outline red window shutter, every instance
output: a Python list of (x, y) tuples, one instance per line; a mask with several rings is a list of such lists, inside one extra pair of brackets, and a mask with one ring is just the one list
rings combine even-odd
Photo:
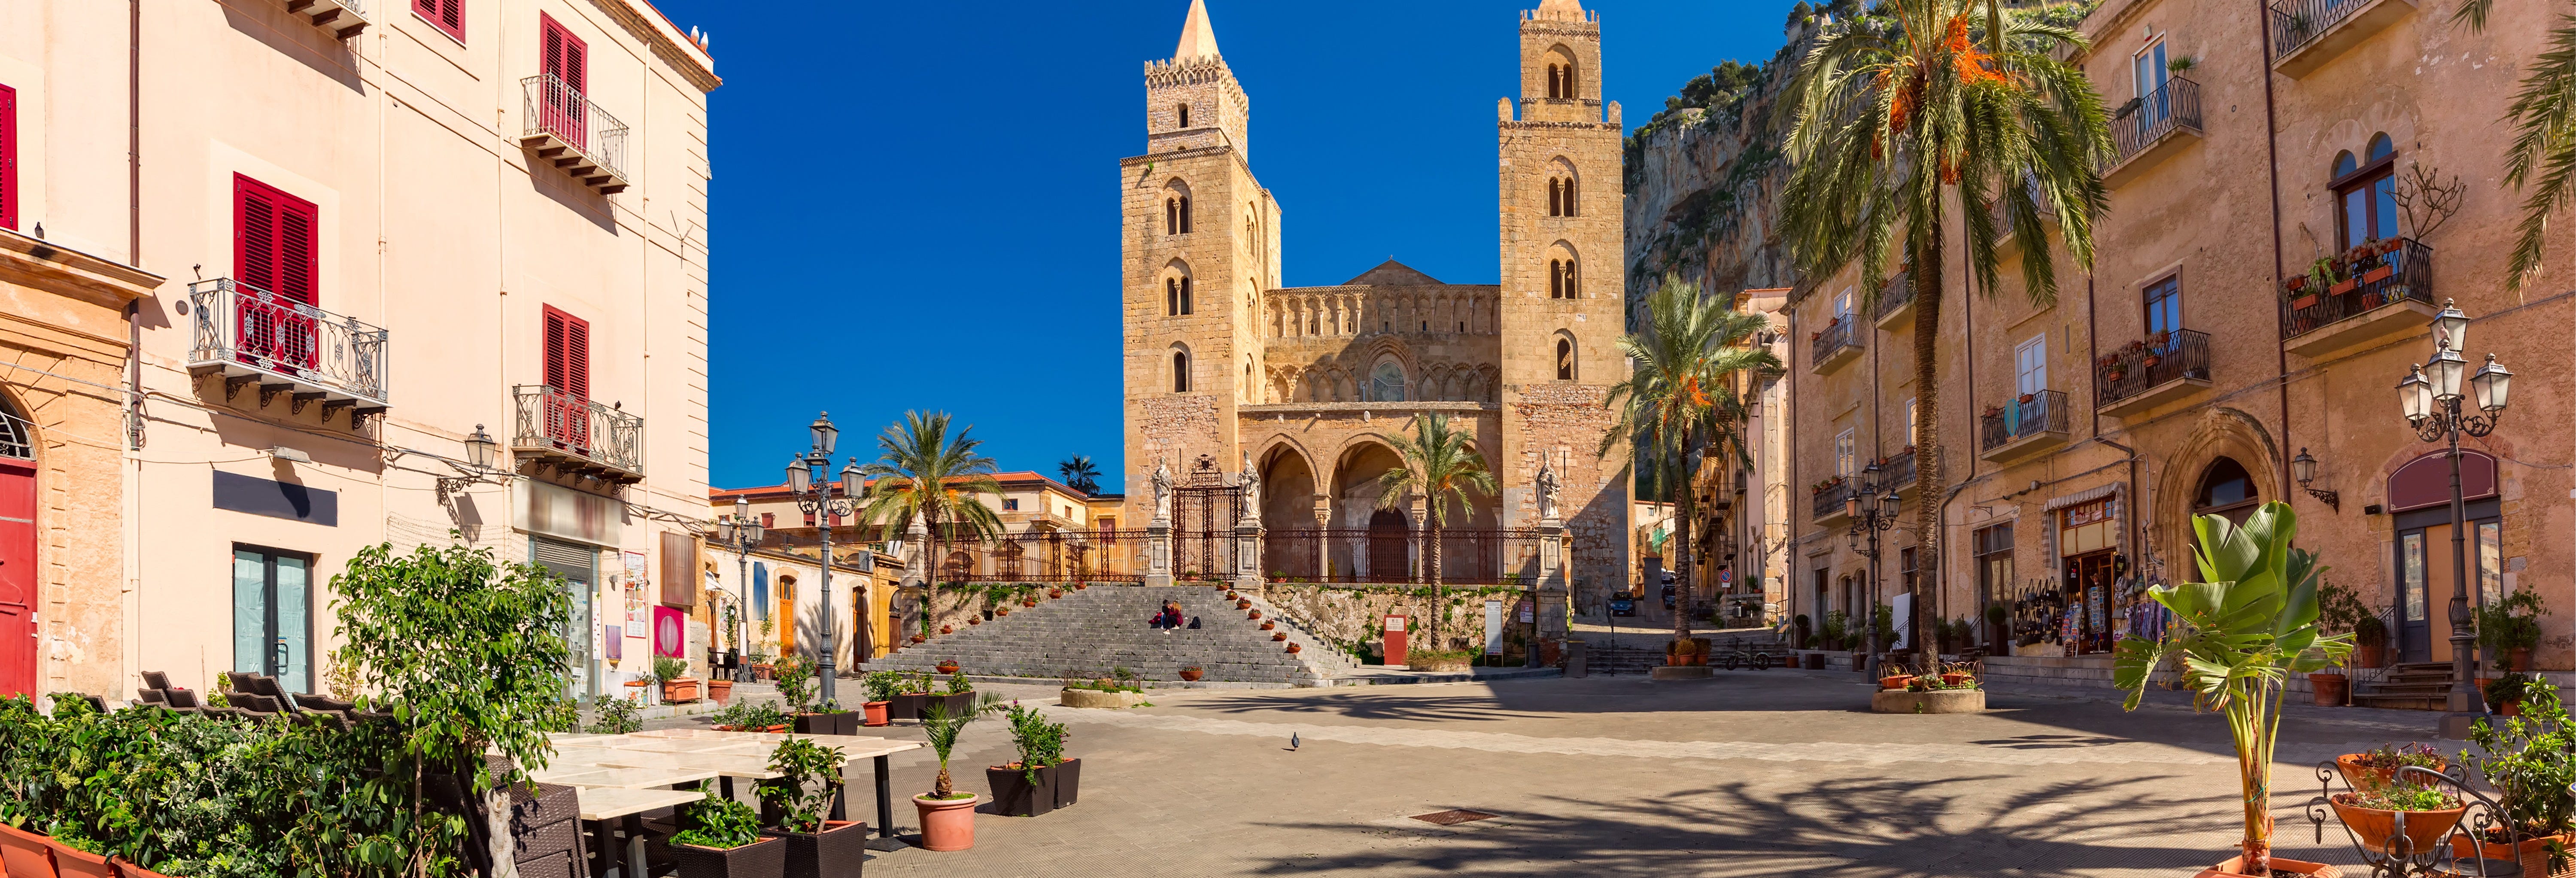
[(275, 202), (267, 196), (266, 187), (244, 176), (236, 175), (236, 281), (273, 293), (278, 288), (279, 268), (277, 220)]
[(18, 229), (17, 189), (16, 118), (15, 90), (6, 86), (0, 86), (0, 227)]
[(590, 395), (588, 322), (547, 305), (543, 312), (544, 328), (545, 383), (570, 397), (587, 400)]
[(541, 12), (540, 16), (543, 72), (557, 76), (573, 90), (586, 94), (587, 45), (550, 16)]
[(417, 15), (438, 29), (461, 42), (465, 39), (463, 7), (465, 0), (413, 0), (413, 9)]
[(565, 386), (567, 369), (566, 365), (565, 342), (567, 316), (549, 306), (543, 312), (543, 345), (544, 367), (543, 383), (558, 390)]

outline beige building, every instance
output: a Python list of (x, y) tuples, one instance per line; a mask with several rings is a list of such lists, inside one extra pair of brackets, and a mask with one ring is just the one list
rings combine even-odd
[[(1249, 99), (1223, 58), (1203, 4), (1193, 0), (1174, 57), (1146, 64), (1146, 153), (1120, 161), (1124, 283), (1127, 527), (1152, 520), (1156, 493), (1144, 490), (1163, 466), (1176, 486), (1174, 571), (1215, 571), (1244, 502), (1267, 530), (1259, 566), (1271, 574), (1305, 579), (1404, 581), (1419, 574), (1422, 501), (1381, 509), (1376, 477), (1399, 462), (1389, 443), (1419, 415), (1439, 412), (1459, 422), (1497, 473), (1502, 491), (1453, 516), (1449, 527), (1497, 536), (1467, 537), (1442, 562), (1451, 580), (1498, 576), (1483, 540), (1540, 524), (1539, 470), (1550, 467), (1572, 551), (1571, 575), (1578, 603), (1623, 586), (1629, 564), (1626, 452), (1594, 453), (1611, 419), (1600, 403), (1625, 370), (1614, 344), (1622, 329), (1619, 109), (1601, 99), (1600, 19), (1571, 0), (1548, 0), (1519, 20), (1520, 97), (1499, 102), (1500, 285), (1448, 284), (1391, 260), (1336, 286), (1284, 287), (1280, 272), (1282, 206), (1256, 179), (1249, 153)], [(1257, 482), (1258, 501), (1240, 499), (1247, 470)]]
[[(293, 691), (317, 691), (332, 643), (331, 577), (365, 546), (462, 542), (546, 565), (576, 582), (576, 688), (589, 693), (649, 666), (649, 624), (621, 643), (627, 621), (694, 607), (706, 476), (706, 93), (719, 84), (703, 49), (643, 0), (462, 0), (95, 4), (0, 2), (0, 104), (15, 153), (3, 162), (15, 226), (42, 242), (7, 238), (25, 287), (75, 290), (9, 313), (42, 319), (6, 380), (12, 408), (35, 421), (45, 528), (82, 534), (47, 542), (53, 581), (84, 583), (44, 601), (46, 686), (125, 696), (145, 669), (203, 688), (226, 669), (274, 673)], [(131, 391), (131, 432), (110, 409)], [(488, 467), (470, 437), (490, 437)], [(106, 319), (133, 302), (130, 324)]]
[[(2141, 586), (2193, 578), (2189, 516), (2246, 513), (2263, 501), (2288, 501), (2301, 515), (2299, 543), (2321, 554), (2328, 582), (2356, 590), (2392, 624), (2392, 661), (2448, 661), (2447, 601), (2453, 589), (2446, 458), (2402, 419), (2393, 386), (2436, 350), (2428, 321), (2450, 299), (2474, 319), (2465, 343), (2472, 369), (2489, 353), (2521, 375), (2492, 435), (2464, 440), (2469, 594), (2479, 603), (2528, 587), (2553, 607), (2537, 662), (2542, 669), (2576, 668), (2571, 542), (2568, 342), (2576, 326), (2563, 240), (2523, 293), (2508, 292), (2503, 275), (2519, 198), (2499, 185), (2504, 149), (2496, 124), (2552, 20), (2545, 6), (2500, 3), (2483, 33), (2451, 25), (2446, 12), (2393, 0), (2338, 3), (2321, 16), (2267, 18), (2262, 6), (2192, 0), (2107, 0), (2082, 22), (2095, 47), (2079, 60), (2113, 109), (2118, 156), (2105, 173), (2112, 203), (2098, 230), (2100, 259), (2089, 277), (2070, 271), (2055, 303), (2032, 304), (2018, 280), (2018, 248), (2059, 243), (2011, 241), (2002, 289), (1952, 297), (1943, 317), (1946, 490), (1910, 490), (1911, 320), (1901, 294), (1866, 308), (1848, 273), (1803, 284), (1791, 309), (1793, 480), (1813, 503), (1792, 514), (1794, 611), (1847, 610), (1869, 602), (1870, 564), (1848, 548), (1841, 498), (1874, 460), (1904, 494), (1906, 526), (1889, 533), (1876, 571), (1883, 600), (1911, 577), (1912, 516), (1927, 510), (1941, 521), (1940, 615), (1965, 619), (1998, 602), (2013, 614), (2015, 656), (2095, 656), (2128, 630)], [(1953, 259), (1947, 289), (1966, 288)]]

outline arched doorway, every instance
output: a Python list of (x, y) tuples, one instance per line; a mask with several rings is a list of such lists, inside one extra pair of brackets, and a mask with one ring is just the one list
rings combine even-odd
[(1409, 571), (1410, 540), (1409, 525), (1403, 513), (1380, 508), (1371, 514), (1368, 525), (1366, 581), (1385, 583), (1402, 583), (1410, 580)]
[(2233, 458), (2221, 456), (2215, 459), (2204, 469), (2194, 496), (2192, 511), (2194, 515), (2221, 515), (2239, 525), (2243, 524), (2262, 503), (2255, 481), (2245, 468)]
[(37, 642), (33, 613), (38, 602), (35, 467), (32, 426), (5, 395), (0, 395), (0, 696), (35, 695)]
[(2429, 452), (2403, 465), (2388, 476), (2386, 509), (2393, 521), (2394, 573), (2400, 661), (2446, 662), (2452, 659), (2448, 602), (2464, 573), (2470, 605), (2479, 607), (2502, 597), (2502, 533), (2495, 458), (2464, 448), (2458, 465), (2466, 524), (2459, 535), (2458, 552), (2466, 555), (2467, 564), (2455, 568), (2450, 508), (2450, 462), (2445, 451)]

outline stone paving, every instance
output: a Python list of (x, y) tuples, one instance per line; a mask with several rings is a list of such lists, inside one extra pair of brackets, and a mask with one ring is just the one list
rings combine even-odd
[[(1049, 708), (1072, 728), (1069, 752), (1086, 760), (1080, 805), (1035, 819), (979, 815), (975, 848), (945, 855), (911, 848), (881, 853), (866, 866), (871, 875), (1144, 876), (1323, 874), (1870, 876), (1965, 875), (2187, 876), (2228, 853), (2236, 836), (2234, 758), (2221, 723), (2169, 692), (2128, 713), (2100, 689), (1990, 692), (1990, 711), (1975, 715), (1882, 715), (1865, 712), (1870, 686), (1845, 672), (1718, 671), (1710, 681), (1654, 682), (1628, 677), (1306, 690), (1156, 690), (1149, 707), (1114, 712)], [(2318, 845), (2300, 807), (2316, 790), (2311, 766), (2329, 755), (2389, 742), (2431, 740), (2434, 714), (2297, 707), (2284, 716), (2274, 801), (2279, 852), (2299, 859), (2355, 864), (2352, 852)], [(1012, 758), (1004, 725), (990, 720), (970, 729), (951, 767), (961, 787), (984, 792), (980, 768)], [(897, 796), (928, 789), (936, 765), (925, 750), (894, 759)], [(1496, 818), (1443, 828), (1408, 817), (1457, 807), (1496, 813)], [(994, 686), (1006, 695), (1053, 704), (1052, 689)], [(917, 824), (907, 803), (898, 798), (900, 827)], [(918, 730), (901, 725), (880, 733), (917, 739)]]

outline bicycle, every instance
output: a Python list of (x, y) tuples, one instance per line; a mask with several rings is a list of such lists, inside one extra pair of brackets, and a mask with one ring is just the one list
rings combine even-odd
[(1774, 666), (1774, 658), (1767, 649), (1746, 649), (1741, 640), (1730, 640), (1725, 649), (1719, 655), (1717, 660), (1720, 667), (1730, 670), (1741, 669), (1747, 665), (1756, 670), (1767, 669)]

